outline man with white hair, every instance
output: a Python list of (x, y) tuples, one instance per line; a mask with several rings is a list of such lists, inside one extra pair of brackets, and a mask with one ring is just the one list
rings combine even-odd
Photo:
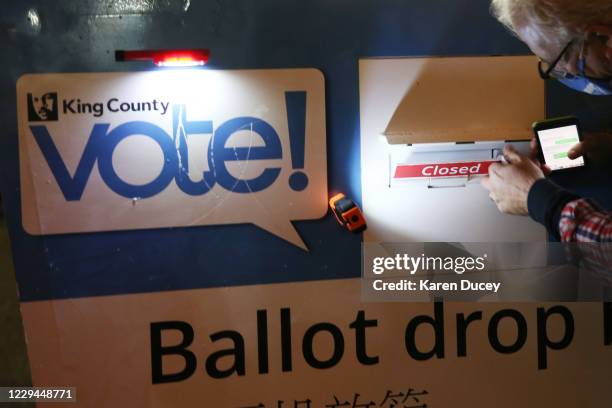
[[(593, 95), (612, 95), (612, 0), (492, 0), (491, 10), (495, 16), (530, 48), (540, 59), (538, 70), (543, 79), (554, 78), (573, 89)], [(481, 181), (500, 211), (512, 214), (529, 215), (537, 221), (545, 225), (550, 233), (562, 241), (597, 242), (612, 242), (612, 213), (603, 210), (590, 200), (581, 198), (561, 188), (544, 177), (547, 169), (533, 159), (523, 156), (507, 145), (504, 151), (508, 164), (495, 164), (490, 166), (489, 175)], [(568, 153), (568, 157), (574, 159), (583, 155), (601, 151), (607, 148), (612, 154), (612, 137), (608, 134), (589, 138), (575, 146)]]

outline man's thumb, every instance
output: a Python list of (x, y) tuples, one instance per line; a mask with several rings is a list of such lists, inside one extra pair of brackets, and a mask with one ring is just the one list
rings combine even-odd
[(514, 164), (520, 162), (522, 157), (521, 156), (511, 145), (505, 145), (503, 151), (504, 156), (509, 163)]
[(572, 159), (573, 160), (582, 156), (585, 154), (585, 143), (583, 142), (579, 142), (579, 143), (573, 146), (568, 152), (568, 158)]

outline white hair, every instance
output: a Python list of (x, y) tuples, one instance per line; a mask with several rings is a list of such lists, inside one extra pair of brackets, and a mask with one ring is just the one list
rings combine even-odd
[(543, 45), (553, 53), (558, 52), (570, 41), (585, 32), (587, 26), (596, 24), (605, 25), (612, 25), (612, 0), (492, 0), (491, 7), (492, 14), (503, 24), (516, 35), (516, 21), (521, 20), (539, 33)]

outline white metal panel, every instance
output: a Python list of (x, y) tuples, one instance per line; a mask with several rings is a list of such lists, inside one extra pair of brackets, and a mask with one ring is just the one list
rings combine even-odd
[[(515, 216), (501, 214), (488, 196), (487, 191), (475, 180), (460, 188), (428, 188), (427, 180), (416, 181), (395, 187), (389, 187), (390, 157), (401, 156), (411, 151), (406, 145), (390, 145), (381, 134), (401, 101), (411, 83), (410, 73), (414, 59), (369, 59), (360, 61), (360, 90), (362, 190), (363, 209), (368, 222), (368, 228), (364, 236), (364, 241), (409, 242), (438, 241), (477, 242), (489, 241), (494, 242), (540, 241), (545, 239), (545, 229), (527, 217)], [(449, 159), (459, 161), (475, 158), (480, 154), (486, 155), (489, 148), (478, 152), (480, 144), (470, 145), (448, 145), (416, 146), (423, 153), (429, 149), (434, 159)]]

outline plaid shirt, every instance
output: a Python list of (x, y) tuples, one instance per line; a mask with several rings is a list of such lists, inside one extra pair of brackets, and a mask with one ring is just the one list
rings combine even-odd
[(558, 225), (559, 229), (559, 234), (562, 242), (612, 242), (612, 213), (604, 211), (593, 202), (587, 199), (579, 199), (568, 202), (562, 209)]

